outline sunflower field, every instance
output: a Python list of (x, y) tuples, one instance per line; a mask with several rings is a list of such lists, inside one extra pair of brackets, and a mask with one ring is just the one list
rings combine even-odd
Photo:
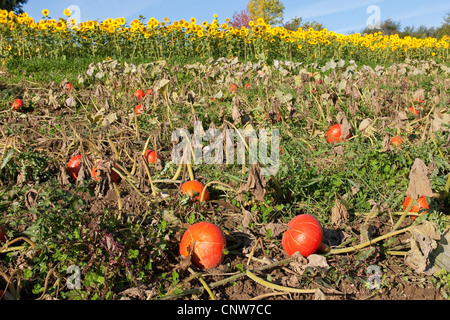
[(433, 57), (437, 61), (447, 61), (450, 39), (447, 35), (439, 40), (432, 38), (423, 39), (407, 37), (401, 38), (397, 35), (385, 36), (380, 33), (362, 35), (358, 33), (349, 35), (338, 34), (326, 29), (319, 31), (311, 29), (293, 31), (267, 24), (261, 19), (249, 22), (250, 28), (243, 27), (236, 29), (231, 26), (228, 18), (221, 24), (215, 16), (213, 22), (200, 22), (193, 18), (189, 20), (170, 21), (167, 17), (162, 21), (152, 18), (147, 21), (136, 19), (127, 24), (124, 18), (81, 22), (76, 26), (70, 18), (70, 10), (63, 12), (69, 18), (56, 20), (48, 18), (49, 10), (43, 10), (43, 19), (36, 21), (26, 13), (18, 15), (4, 10), (0, 12), (0, 59), (5, 63), (8, 58), (31, 59), (37, 57), (62, 57), (68, 59), (82, 56), (87, 57), (108, 56), (120, 59), (136, 58), (169, 59), (175, 57), (199, 57), (203, 59), (236, 56), (240, 58), (292, 59), (304, 61), (324, 61), (345, 56), (357, 61), (363, 58), (374, 63), (383, 63), (403, 60), (407, 58), (414, 59), (424, 59)]

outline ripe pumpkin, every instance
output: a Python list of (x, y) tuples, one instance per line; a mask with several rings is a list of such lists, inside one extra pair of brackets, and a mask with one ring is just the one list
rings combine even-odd
[[(410, 210), (410, 212), (416, 213), (420, 212), (418, 211), (424, 209), (429, 209), (425, 195), (421, 197), (420, 196), (417, 200), (418, 205), (413, 205)], [(404, 201), (403, 204), (403, 209), (406, 210), (406, 209), (409, 204), (411, 200), (412, 199), (408, 196), (407, 196)], [(414, 216), (412, 216), (412, 219), (414, 220), (417, 218)], [(423, 213), (426, 213), (427, 211), (428, 210), (424, 210)]]
[(7, 237), (5, 232), (2, 226), (0, 226), (0, 244), (5, 243), (7, 241)]
[(399, 146), (404, 143), (403, 142), (403, 141), (399, 136), (395, 136), (391, 138), (390, 142), (392, 146)]
[(73, 84), (69, 82), (70, 83), (66, 83), (65, 88), (65, 90), (69, 93), (71, 92), (73, 88)]
[(319, 221), (313, 216), (306, 214), (302, 214), (293, 218), (288, 224), (288, 230), (283, 233), (282, 240), (282, 245), (285, 252), (291, 257), (296, 251), (300, 252), (302, 256), (306, 257), (316, 252), (321, 247), (323, 239), (323, 230)]
[[(96, 164), (92, 167), (91, 174), (93, 180), (98, 182), (99, 180), (99, 178), (97, 166)], [(110, 178), (112, 182), (116, 182), (120, 181), (121, 178), (118, 173), (113, 170), (111, 170), (110, 174)], [(99, 160), (96, 162), (98, 163), (101, 161)]]
[(68, 164), (67, 169), (69, 176), (75, 179), (77, 179), (78, 175), (81, 165), (81, 160), (82, 156), (80, 155), (76, 155), (69, 160)]
[(229, 91), (232, 92), (236, 92), (237, 90), (237, 85), (235, 84), (231, 84), (229, 87)]
[(189, 194), (192, 199), (194, 200), (203, 201), (208, 201), (210, 197), (208, 190), (205, 191), (203, 199), (201, 200), (200, 199), (202, 193), (204, 188), (204, 186), (201, 182), (193, 180), (194, 181), (188, 181), (184, 183), (181, 185), (181, 189), (183, 194)]
[(143, 105), (139, 104), (135, 107), (135, 111), (136, 115), (140, 115), (142, 112), (142, 106)]
[(217, 226), (208, 222), (200, 222), (190, 226), (184, 233), (180, 243), (179, 250), (181, 256), (187, 257), (192, 252), (192, 258), (191, 260), (194, 265), (201, 269), (207, 269), (214, 268), (220, 265), (224, 258), (224, 249), (226, 249), (226, 239), (221, 229)]
[(24, 106), (23, 100), (21, 99), (15, 99), (13, 103), (12, 102), (12, 107), (14, 110), (15, 111), (20, 111)]
[(418, 110), (417, 109), (413, 107), (409, 107), (409, 111), (410, 110), (412, 114), (417, 115), (418, 115)]
[[(327, 139), (328, 143), (332, 144), (333, 143), (338, 143), (342, 142), (342, 134), (341, 125), (339, 124), (335, 124), (328, 129), (327, 134)], [(351, 136), (351, 134), (349, 133), (346, 139), (350, 138)]]
[(155, 151), (150, 149), (148, 151), (147, 149), (144, 155), (144, 158), (148, 164), (152, 163), (156, 163), (156, 159), (157, 157), (160, 161), (161, 160), (161, 156)]
[(144, 98), (145, 94), (143, 90), (138, 90), (134, 93), (134, 97), (138, 100), (142, 100), (140, 99)]

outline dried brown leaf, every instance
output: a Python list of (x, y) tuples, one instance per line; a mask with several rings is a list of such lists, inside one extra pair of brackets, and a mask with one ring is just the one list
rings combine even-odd
[(422, 196), (426, 196), (431, 197), (433, 196), (433, 192), (431, 186), (430, 180), (428, 178), (428, 168), (425, 164), (421, 159), (416, 158), (414, 163), (410, 172), (409, 178), (410, 178), (409, 186), (406, 192), (412, 199), (416, 199)]
[(327, 270), (329, 267), (325, 256), (316, 254), (311, 254), (306, 258), (302, 256), (300, 252), (297, 251), (291, 256), (292, 260), (289, 265), (298, 273), (302, 275), (306, 268), (310, 267), (317, 270)]
[(450, 228), (447, 228), (443, 233), (439, 242), (438, 245), (437, 249), (431, 254), (432, 259), (435, 265), (440, 268), (444, 269), (448, 272), (450, 272)]
[(332, 225), (335, 226), (339, 226), (343, 223), (347, 223), (349, 215), (346, 207), (340, 203), (336, 195), (335, 202), (335, 203), (332, 209), (331, 216)]
[(411, 239), (410, 237), (411, 249), (407, 254), (405, 258), (405, 263), (419, 273), (425, 272), (431, 265), (430, 260), (430, 255), (438, 246), (437, 242), (441, 237), (438, 231), (435, 223), (425, 220), (418, 225), (411, 228)]
[(338, 121), (341, 125), (341, 137), (344, 139), (346, 139), (348, 135), (349, 135), (352, 128), (352, 127), (348, 120), (346, 115), (342, 112), (338, 114), (337, 119)]
[(233, 105), (232, 114), (233, 121), (236, 125), (237, 124), (241, 123), (241, 113), (238, 108), (237, 104), (235, 104)]
[(266, 182), (264, 178), (261, 174), (259, 164), (252, 164), (248, 179), (246, 183), (241, 185), (238, 191), (239, 194), (246, 192), (251, 192), (254, 196), (256, 200), (260, 201), (264, 200), (264, 198), (266, 191), (265, 186), (266, 188)]
[(439, 111), (435, 109), (431, 123), (431, 131), (434, 132), (438, 131), (442, 129), (445, 131), (450, 131), (449, 127), (444, 127), (444, 125), (446, 126), (450, 126), (450, 114), (446, 113), (447, 114), (443, 114)]

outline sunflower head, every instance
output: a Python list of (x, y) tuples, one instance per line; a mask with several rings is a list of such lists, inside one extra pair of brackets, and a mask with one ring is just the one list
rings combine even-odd
[(70, 9), (64, 9), (63, 14), (68, 17), (71, 16), (72, 12)]

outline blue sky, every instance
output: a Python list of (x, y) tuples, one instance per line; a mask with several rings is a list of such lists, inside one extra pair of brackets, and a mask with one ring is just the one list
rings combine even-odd
[[(307, 21), (315, 20), (323, 24), (327, 29), (346, 34), (353, 32), (360, 32), (366, 25), (368, 20), (375, 12), (366, 13), (369, 6), (378, 6), (381, 20), (390, 18), (401, 23), (401, 27), (426, 25), (427, 27), (440, 26), (447, 12), (450, 12), (450, 1), (446, 0), (313, 0), (282, 0), (285, 6), (284, 17), (286, 21), (293, 17), (302, 17)], [(59, 18), (65, 8), (76, 4), (80, 9), (80, 21), (93, 20), (104, 20), (110, 17), (114, 18), (123, 17), (129, 22), (142, 14), (147, 20), (153, 17), (161, 21), (167, 16), (171, 21), (194, 17), (201, 22), (205, 21), (212, 22), (214, 14), (218, 14), (219, 21), (223, 23), (226, 17), (232, 18), (234, 12), (245, 9), (248, 1), (241, 0), (133, 0), (30, 0), (23, 8), (36, 20), (42, 18), (42, 9), (49, 9), (51, 18)]]

